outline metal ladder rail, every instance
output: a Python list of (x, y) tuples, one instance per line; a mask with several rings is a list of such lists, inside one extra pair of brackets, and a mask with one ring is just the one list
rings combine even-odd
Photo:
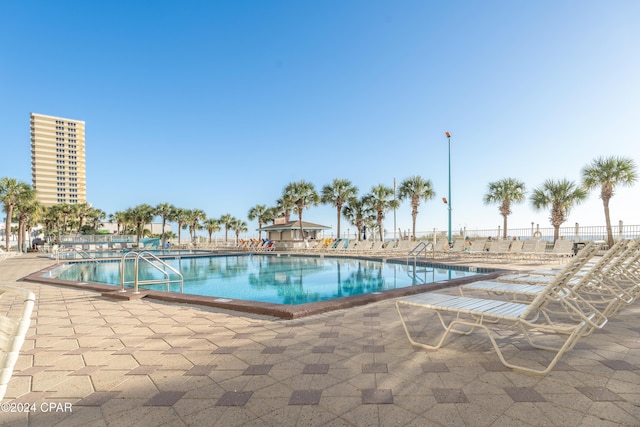
[(96, 259), (93, 257), (91, 257), (89, 253), (83, 250), (79, 250), (76, 248), (71, 248), (72, 252), (77, 253), (81, 258), (86, 259)]
[[(139, 294), (138, 286), (143, 285), (148, 285), (166, 283), (167, 287), (167, 291), (169, 291), (169, 284), (173, 282), (180, 282), (180, 292), (183, 293), (183, 286), (184, 280), (182, 274), (177, 270), (166, 263), (148, 251), (136, 252), (132, 251), (124, 254), (121, 259), (120, 274), (121, 272), (121, 288), (119, 292), (125, 292), (125, 284), (129, 284), (133, 283), (134, 287), (133, 294)], [(165, 278), (164, 280), (148, 280), (140, 281), (138, 276), (140, 259), (141, 259), (163, 274)], [(134, 281), (124, 281), (126, 261), (131, 255), (134, 256)], [(180, 278), (177, 279), (171, 279), (169, 274), (152, 261), (158, 261), (161, 265), (175, 274)]]
[[(407, 273), (410, 278), (414, 281), (416, 281), (418, 272), (417, 269), (417, 257), (421, 254), (426, 251), (429, 246), (431, 246), (433, 252), (434, 247), (433, 242), (419, 242), (407, 255)], [(409, 258), (413, 257), (413, 273), (409, 269)], [(433, 271), (433, 268), (430, 270), (425, 267), (424, 271), (425, 275), (430, 271)]]
[[(413, 263), (411, 266), (407, 265), (407, 270), (406, 272), (409, 278), (415, 283), (426, 283), (426, 277), (428, 273), (434, 273), (434, 267), (421, 266), (424, 268), (419, 270), (417, 263)], [(424, 279), (418, 280), (420, 274), (424, 273)]]
[(426, 251), (429, 246), (431, 246), (433, 252), (434, 248), (433, 242), (419, 242), (407, 255), (407, 265), (409, 261), (410, 256), (414, 258), (414, 262), (420, 254)]
[[(180, 272), (174, 269), (170, 266), (150, 253), (143, 254), (146, 251), (138, 252), (131, 251), (124, 255), (121, 261), (121, 288), (120, 292), (125, 292), (124, 285), (134, 283), (134, 294), (139, 294), (138, 285), (167, 284), (167, 291), (169, 291), (169, 284), (173, 282), (180, 282), (180, 292), (183, 293), (183, 277)], [(139, 270), (139, 260), (141, 259), (146, 262), (164, 275), (164, 280), (160, 279), (140, 281), (138, 272)], [(134, 264), (134, 278), (133, 282), (126, 282), (124, 279), (124, 270), (126, 259), (131, 254), (135, 255)], [(154, 263), (155, 260), (170, 270), (180, 278), (178, 279), (171, 279), (169, 274)], [(147, 255), (154, 259), (150, 260), (144, 255)]]
[[(180, 282), (180, 293), (183, 293), (183, 285), (184, 281), (183, 276), (180, 271), (172, 267), (167, 263), (162, 260), (149, 251), (141, 251), (138, 255), (138, 259), (141, 259), (158, 270), (170, 278), (169, 274), (153, 263), (153, 261), (157, 261), (159, 263), (165, 268), (169, 270), (175, 274), (180, 279), (175, 279), (167, 280), (167, 291), (169, 291), (168, 285), (172, 282)], [(153, 284), (153, 280), (143, 281), (143, 284)], [(151, 260), (148, 260), (150, 256)]]

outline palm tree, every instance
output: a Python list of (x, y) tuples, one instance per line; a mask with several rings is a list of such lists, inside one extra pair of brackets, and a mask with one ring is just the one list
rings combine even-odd
[(43, 211), (41, 216), (41, 220), (44, 227), (43, 231), (46, 236), (50, 236), (55, 234), (54, 231), (58, 229), (58, 225), (59, 219), (57, 216), (57, 210), (55, 209), (55, 205), (48, 207), (43, 207)]
[[(290, 194), (283, 194), (282, 197), (276, 200), (276, 210), (280, 212), (284, 215), (286, 221), (288, 222), (290, 215), (292, 211), (295, 207), (295, 201)], [(278, 212), (275, 216), (279, 216)]]
[(247, 223), (237, 218), (233, 218), (233, 220), (231, 224), (231, 228), (235, 231), (236, 235), (236, 238), (235, 243), (237, 244), (239, 240), (239, 236), (241, 232), (245, 232), (248, 231), (247, 224)]
[(41, 208), (41, 204), (36, 200), (36, 191), (28, 187), (22, 194), (15, 206), (14, 211), (18, 221), (18, 250), (22, 251), (25, 245), (24, 238), (27, 230), (27, 224), (30, 218), (37, 215)]
[(379, 230), (380, 240), (384, 240), (382, 224), (386, 213), (388, 210), (397, 208), (399, 204), (398, 200), (393, 199), (394, 191), (393, 189), (382, 185), (377, 185), (372, 188), (370, 193), (365, 196), (365, 203), (375, 212), (376, 216), (377, 226)]
[(204, 221), (206, 218), (206, 213), (203, 211), (198, 209), (188, 210), (189, 228), (191, 236), (192, 242), (195, 243), (197, 230), (201, 228), (200, 221)]
[(126, 217), (125, 212), (121, 211), (116, 211), (115, 213), (111, 214), (110, 215), (110, 222), (112, 223), (115, 221), (117, 225), (117, 234), (121, 234), (120, 228), (122, 227), (124, 233), (124, 225), (126, 221)]
[(516, 179), (510, 178), (505, 178), (501, 180), (489, 183), (488, 190), (483, 199), (484, 203), (487, 204), (500, 203), (499, 211), (503, 218), (503, 239), (507, 239), (507, 217), (512, 213), (511, 208), (511, 203), (519, 203), (525, 200), (525, 196), (526, 192), (524, 183)]
[(582, 182), (586, 190), (591, 190), (599, 187), (604, 209), (609, 248), (614, 245), (611, 224), (609, 206), (610, 199), (615, 195), (615, 186), (630, 186), (634, 184), (638, 178), (635, 163), (630, 157), (600, 157), (594, 160), (590, 165), (586, 166), (582, 169)]
[(98, 208), (92, 208), (91, 213), (90, 211), (89, 217), (92, 223), (92, 228), (96, 231), (100, 228), (101, 224), (101, 222), (105, 220), (106, 216), (106, 213), (102, 210)]
[(55, 225), (55, 235), (58, 240), (62, 233), (62, 229), (64, 218), (64, 214), (62, 208), (63, 208), (62, 204), (57, 204), (52, 206), (48, 207), (45, 216), (50, 219), (51, 223)]
[(273, 220), (275, 216), (275, 210), (272, 208), (268, 208), (264, 205), (258, 204), (250, 209), (248, 213), (248, 219), (252, 221), (257, 219), (259, 227), (259, 237), (261, 240), (261, 234), (262, 228), (264, 223)]
[(360, 241), (365, 221), (372, 216), (372, 210), (365, 202), (364, 198), (354, 198), (347, 201), (347, 203), (343, 206), (342, 213), (357, 229), (357, 240)]
[(186, 227), (185, 223), (188, 223), (189, 219), (188, 210), (181, 208), (176, 208), (172, 216), (173, 220), (178, 224), (178, 245), (182, 244), (181, 243), (181, 230)]
[(34, 190), (34, 196), (31, 202), (18, 216), (19, 220), (19, 225), (22, 220), (22, 235), (30, 235), (32, 230), (35, 225), (39, 225), (42, 220), (45, 211), (45, 207), (38, 201)]
[(212, 235), (213, 233), (218, 231), (221, 229), (219, 219), (209, 218), (204, 221), (204, 226), (208, 233), (209, 237), (209, 243), (213, 242), (212, 241)]
[(431, 199), (435, 196), (435, 192), (432, 187), (432, 184), (430, 180), (426, 180), (419, 176), (412, 176), (402, 181), (398, 189), (398, 198), (401, 200), (410, 199), (412, 210), (412, 232), (413, 240), (416, 240), (416, 220), (421, 199), (427, 201)]
[(321, 203), (328, 204), (335, 206), (337, 211), (337, 236), (341, 237), (341, 214), (343, 205), (349, 201), (356, 198), (358, 190), (348, 179), (334, 179), (331, 184), (328, 184), (323, 187), (321, 193)]
[(303, 224), (303, 212), (304, 208), (317, 205), (320, 201), (320, 197), (316, 192), (313, 184), (303, 180), (291, 183), (286, 186), (284, 190), (283, 198), (287, 198), (293, 201), (296, 208), (299, 220), (300, 234), (301, 239), (305, 239)]
[(4, 210), (6, 214), (5, 225), (5, 247), (8, 252), (9, 249), (9, 245), (11, 233), (11, 225), (14, 207), (18, 204), (33, 191), (30, 185), (14, 178), (5, 177), (0, 180), (0, 201), (3, 205)]
[(541, 209), (551, 207), (550, 217), (549, 218), (551, 223), (554, 228), (554, 244), (559, 236), (559, 229), (561, 224), (565, 222), (572, 207), (586, 199), (587, 193), (585, 189), (576, 185), (574, 182), (564, 179), (556, 181), (549, 179), (544, 182), (542, 186), (534, 189), (531, 197), (531, 201), (535, 209)]
[(222, 215), (219, 220), (220, 224), (225, 226), (225, 242), (229, 241), (228, 240), (228, 231), (231, 227), (234, 220), (235, 219), (231, 214), (227, 213), (227, 214)]
[(155, 215), (160, 216), (162, 219), (161, 246), (164, 247), (165, 242), (165, 229), (167, 221), (171, 220), (173, 214), (176, 209), (174, 205), (167, 203), (159, 203), (155, 208)]
[(142, 204), (134, 207), (126, 211), (126, 216), (131, 223), (135, 224), (137, 239), (137, 243), (139, 244), (142, 235), (142, 231), (145, 225), (149, 223), (153, 220), (154, 212), (154, 208), (147, 204)]
[(74, 206), (67, 203), (60, 203), (59, 206), (60, 211), (63, 221), (62, 227), (62, 231), (66, 233), (67, 231), (67, 226), (69, 217), (74, 214), (75, 211)]
[(74, 206), (74, 212), (77, 218), (78, 222), (77, 233), (80, 233), (83, 225), (86, 218), (90, 213), (92, 208), (89, 204), (85, 203), (80, 203), (75, 205)]

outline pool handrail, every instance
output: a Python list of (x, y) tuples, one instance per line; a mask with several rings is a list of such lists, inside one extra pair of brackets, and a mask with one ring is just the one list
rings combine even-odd
[[(148, 285), (166, 283), (167, 285), (167, 291), (169, 291), (169, 284), (173, 282), (180, 282), (180, 293), (183, 293), (184, 282), (183, 275), (177, 270), (150, 252), (148, 251), (131, 251), (124, 254), (121, 259), (120, 271), (121, 275), (121, 288), (119, 292), (126, 292), (125, 288), (125, 284), (133, 283), (134, 287), (133, 294), (139, 294), (139, 285)], [(165, 280), (146, 280), (140, 281), (138, 276), (139, 259), (141, 259), (160, 272), (165, 276)], [(132, 253), (135, 257), (134, 262), (134, 278), (133, 282), (126, 282), (124, 279), (124, 268), (126, 264), (126, 260)], [(179, 279), (171, 279), (169, 274), (152, 261), (156, 261), (179, 277)]]
[(410, 257), (413, 257), (415, 262), (417, 258), (421, 253), (425, 252), (425, 258), (426, 256), (426, 251), (429, 246), (431, 246), (433, 254), (435, 252), (433, 242), (429, 241), (430, 242), (419, 242), (412, 250), (408, 252), (407, 257), (407, 264), (408, 262)]

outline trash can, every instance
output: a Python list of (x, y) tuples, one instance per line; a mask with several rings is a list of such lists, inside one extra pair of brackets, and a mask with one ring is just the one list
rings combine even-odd
[(579, 251), (585, 247), (587, 243), (583, 242), (574, 242), (573, 247), (574, 256), (575, 255), (577, 255)]

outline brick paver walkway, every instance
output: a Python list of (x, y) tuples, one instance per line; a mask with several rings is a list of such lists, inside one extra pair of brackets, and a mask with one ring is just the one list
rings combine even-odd
[[(148, 300), (123, 301), (104, 298), (95, 292), (15, 281), (52, 262), (27, 254), (0, 262), (0, 283), (27, 287), (36, 293), (37, 301), (30, 328), (3, 404), (3, 410), (26, 403), (36, 410), (30, 413), (0, 412), (0, 426), (153, 426), (157, 425), (186, 426), (323, 426), (419, 426), (640, 425), (640, 303), (624, 310), (603, 329), (580, 341), (545, 378), (505, 370), (481, 333), (453, 339), (444, 349), (431, 352), (412, 348), (406, 340), (393, 300), (317, 315), (299, 320), (283, 320), (196, 306), (170, 304)], [(538, 360), (548, 355), (520, 347), (520, 357)], [(426, 325), (437, 320), (431, 315), (421, 319)]]

